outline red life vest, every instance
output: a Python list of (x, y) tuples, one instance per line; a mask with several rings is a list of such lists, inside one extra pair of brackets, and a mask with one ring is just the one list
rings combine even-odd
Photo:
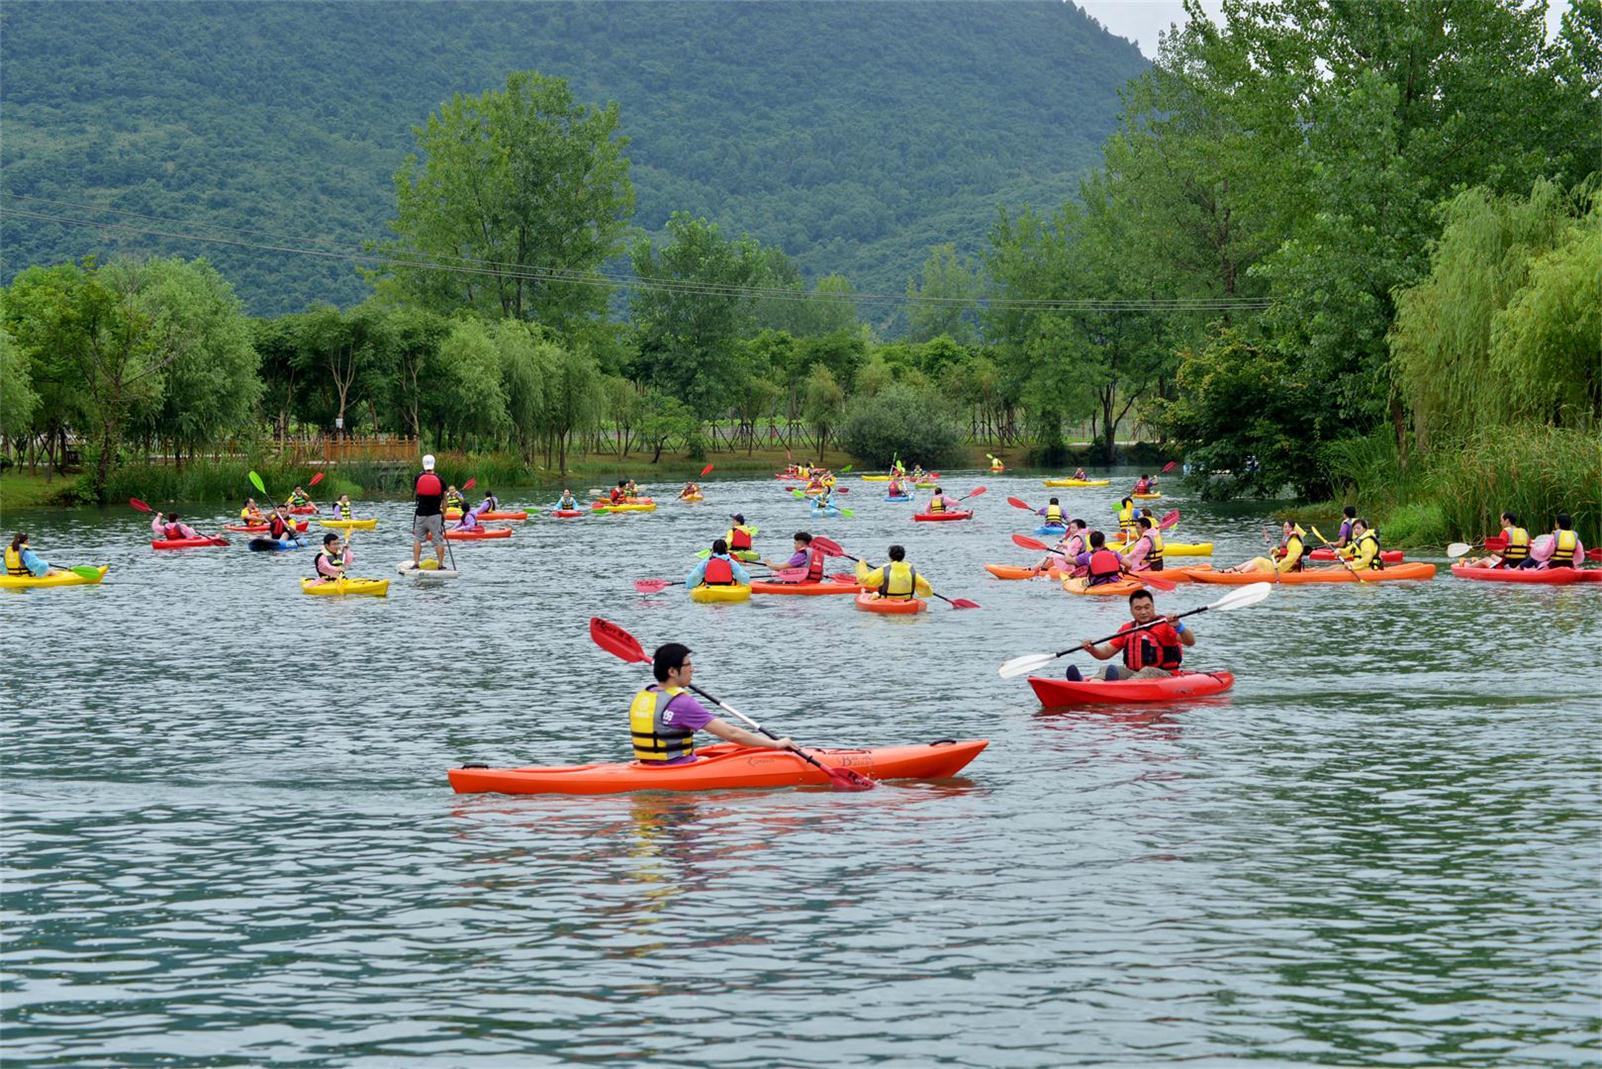
[[(1146, 667), (1157, 667), (1169, 671), (1175, 671), (1180, 667), (1182, 655), (1182, 645), (1178, 634), (1171, 624), (1164, 622), (1156, 626), (1126, 637), (1124, 641), (1123, 656), (1124, 664), (1134, 672)], [(1120, 633), (1128, 632), (1137, 625), (1131, 619), (1120, 628)]]
[(1092, 553), (1088, 565), (1089, 585), (1098, 585), (1116, 580), (1123, 567), (1121, 557), (1111, 550), (1101, 549)]
[(430, 471), (425, 471), (419, 475), (414, 484), (415, 494), (420, 497), (442, 496), (444, 492), (444, 487), (438, 476)]
[(272, 538), (277, 539), (282, 539), (289, 531), (288, 526), (282, 518), (275, 514), (272, 518), (269, 524), (269, 532)]
[(811, 583), (819, 582), (823, 579), (825, 563), (825, 556), (821, 549), (813, 548), (810, 553), (805, 581)]
[(704, 584), (710, 586), (733, 585), (734, 579), (731, 562), (726, 558), (714, 556), (708, 560), (704, 571)]
[(183, 540), (185, 536), (181, 525), (173, 523), (164, 524), (163, 532), (164, 538), (168, 540)]
[(752, 540), (749, 531), (742, 527), (736, 526), (729, 531), (729, 545), (731, 550), (749, 550), (752, 546)]

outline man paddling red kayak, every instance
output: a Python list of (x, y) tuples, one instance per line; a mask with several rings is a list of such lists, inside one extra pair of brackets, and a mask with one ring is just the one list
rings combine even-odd
[[(1179, 671), (1182, 659), (1182, 647), (1193, 647), (1196, 641), (1194, 633), (1176, 616), (1170, 616), (1158, 623), (1154, 599), (1150, 591), (1140, 588), (1129, 595), (1129, 605), (1132, 619), (1120, 627), (1120, 633), (1102, 646), (1085, 639), (1080, 647), (1099, 660), (1109, 660), (1121, 651), (1124, 665), (1107, 665), (1099, 675), (1104, 680), (1140, 679), (1161, 679)], [(1076, 665), (1069, 665), (1064, 676), (1069, 680), (1076, 681), (1083, 678)]]

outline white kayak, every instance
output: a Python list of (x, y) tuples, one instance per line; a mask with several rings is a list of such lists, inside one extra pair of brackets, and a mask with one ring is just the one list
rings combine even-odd
[(433, 579), (449, 579), (459, 577), (459, 571), (454, 569), (434, 567), (428, 566), (437, 563), (431, 559), (425, 559), (420, 567), (414, 566), (412, 561), (406, 560), (398, 563), (397, 570), (403, 576), (410, 578)]

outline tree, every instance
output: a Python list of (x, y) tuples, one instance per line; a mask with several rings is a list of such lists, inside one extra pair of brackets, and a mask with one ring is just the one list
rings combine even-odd
[(845, 407), (839, 434), (840, 444), (858, 461), (876, 467), (887, 467), (898, 457), (916, 460), (929, 469), (959, 462), (961, 454), (961, 433), (957, 415), (949, 402), (931, 389), (900, 383), (889, 383), (872, 396), (857, 394)]
[(959, 256), (954, 245), (949, 243), (933, 247), (922, 268), (920, 279), (908, 281), (907, 294), (910, 304), (908, 313), (909, 339), (921, 343), (944, 335), (963, 347), (977, 341), (976, 310), (980, 286), (976, 270)]
[(682, 401), (652, 389), (646, 396), (642, 405), (643, 413), (637, 424), (640, 438), (653, 449), (652, 465), (658, 462), (667, 442), (675, 438), (687, 440), (694, 435), (700, 421), (693, 411)]
[(608, 289), (573, 276), (592, 272), (620, 251), (635, 202), (616, 103), (598, 109), (576, 103), (565, 81), (528, 71), (509, 74), (504, 91), (488, 91), (475, 98), (458, 94), (413, 131), (419, 155), (410, 155), (395, 177), (397, 218), (391, 226), (400, 238), (388, 251), (418, 264), (391, 267), (398, 289), (427, 306), (446, 313), (465, 306), (492, 318), (510, 317), (550, 323), (560, 329), (604, 314)]
[(433, 388), (429, 392), (433, 418), (443, 440), (447, 435), (459, 442), (466, 438), (492, 440), (512, 429), (501, 374), (501, 354), (493, 328), (475, 319), (462, 319), (455, 322), (440, 346), (437, 366), (430, 371)]
[(826, 365), (815, 363), (806, 381), (803, 398), (803, 413), (817, 440), (819, 463), (822, 463), (829, 436), (841, 418), (844, 402), (844, 395), (834, 375)]
[(593, 357), (581, 350), (565, 349), (548, 340), (544, 345), (548, 370), (544, 385), (545, 400), (542, 423), (548, 441), (555, 443), (560, 473), (565, 477), (569, 443), (576, 433), (587, 430), (597, 422), (604, 407), (605, 397), (602, 375)]
[(38, 408), (39, 397), (32, 387), (27, 358), (8, 331), (0, 326), (0, 439), (10, 448), (15, 448), (18, 440), (30, 435), (34, 413)]

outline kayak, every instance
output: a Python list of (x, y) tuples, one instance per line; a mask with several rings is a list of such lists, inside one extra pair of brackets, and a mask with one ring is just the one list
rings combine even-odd
[(927, 611), (927, 602), (918, 598), (885, 598), (870, 591), (862, 591), (856, 596), (855, 603), (859, 610), (880, 614), (895, 615), (908, 615)]
[(377, 518), (368, 518), (364, 519), (325, 519), (318, 521), (323, 528), (334, 528), (352, 530), (371, 530), (375, 528), (378, 522)]
[(829, 517), (837, 517), (841, 514), (839, 507), (830, 505), (832, 506), (822, 507), (813, 506), (810, 510), (814, 516)]
[(1030, 676), (1028, 680), (1042, 706), (1053, 707), (1086, 704), (1156, 702), (1216, 694), (1230, 689), (1235, 679), (1229, 672), (1181, 672), (1162, 679), (1139, 679), (1111, 681), (1095, 679), (1075, 681)]
[(306, 543), (298, 538), (285, 541), (281, 541), (269, 538), (252, 538), (247, 545), (251, 551), (266, 552), (286, 551), (305, 547)]
[[(528, 519), (529, 513), (524, 510), (493, 510), (480, 513), (478, 518), (482, 521), (520, 521)], [(446, 510), (445, 515), (447, 519), (460, 519), (463, 514), (460, 509), (452, 508)]]
[(887, 494), (884, 500), (895, 503), (903, 503), (910, 502), (914, 500), (911, 495), (893, 496)]
[(1062, 580), (1061, 585), (1066, 592), (1079, 595), (1104, 596), (1127, 595), (1137, 590), (1144, 589), (1145, 584), (1139, 580), (1123, 579), (1094, 586), (1089, 585), (1088, 577), (1073, 577)]
[(1276, 582), (1290, 585), (1324, 583), (1365, 583), (1411, 580), (1429, 580), (1435, 576), (1436, 566), (1430, 563), (1410, 562), (1379, 570), (1363, 570), (1361, 581), (1346, 567), (1310, 569), (1278, 574), (1266, 572), (1239, 573), (1219, 571), (1215, 572), (1195, 571), (1191, 576), (1194, 581), (1219, 585), (1248, 585), (1255, 582)]
[(1007, 580), (1024, 580), (1044, 576), (1046, 572), (1032, 567), (1014, 566), (995, 564), (984, 564), (985, 570), (998, 579)]
[(153, 549), (162, 550), (171, 550), (230, 545), (227, 539), (219, 537), (201, 537), (199, 538), (167, 539), (155, 539), (150, 542)]
[(1574, 569), (1570, 567), (1542, 569), (1506, 569), (1458, 563), (1451, 566), (1451, 574), (1456, 578), (1468, 580), (1549, 585), (1566, 585), (1589, 582), (1602, 582), (1602, 569)]
[(1149, 500), (1160, 499), (1162, 496), (1161, 492), (1149, 493), (1137, 493), (1133, 492), (1129, 495), (1132, 499), (1139, 500)]
[(745, 585), (724, 585), (710, 586), (702, 584), (690, 589), (691, 600), (698, 603), (729, 603), (746, 601), (750, 599), (753, 587)]
[(704, 495), (700, 494), (692, 494), (694, 495), (682, 496), (677, 500), (688, 503), (696, 503), (704, 501)]
[(750, 584), (753, 593), (764, 594), (810, 596), (819, 596), (857, 593), (860, 587), (854, 582), (825, 581), (813, 583), (786, 583), (773, 581), (755, 580)]
[(889, 474), (881, 475), (865, 475), (859, 476), (863, 481), (880, 482), (888, 482), (890, 478)]
[[(1214, 550), (1214, 542), (1194, 543), (1164, 542), (1164, 556), (1211, 556)], [(1118, 552), (1126, 551), (1129, 547), (1128, 543), (1117, 542), (1108, 544), (1108, 548)]]
[(460, 574), (458, 570), (450, 568), (437, 567), (437, 559), (423, 559), (418, 566), (409, 560), (403, 560), (397, 564), (397, 571), (403, 576), (414, 578), (436, 578), (440, 579), (457, 578)]
[[(1500, 554), (1506, 547), (1506, 537), (1498, 535), (1488, 537), (1482, 541), (1484, 548), (1490, 552)], [(1602, 561), (1602, 548), (1591, 548), (1586, 550), (1586, 559), (1594, 561)]]
[[(677, 791), (778, 788), (829, 784), (828, 776), (794, 753), (721, 743), (698, 750), (695, 761), (672, 765), (626, 762), (544, 767), (496, 768), (469, 766), (447, 770), (451, 786), (457, 793), (554, 794), (593, 795), (648, 790)], [(806, 749), (809, 755), (828, 768), (848, 768), (873, 780), (949, 778), (956, 775), (986, 747), (988, 739), (963, 740), (941, 739), (934, 743), (857, 749)]]
[(912, 518), (918, 522), (937, 522), (963, 520), (971, 519), (973, 515), (973, 511), (953, 510), (939, 513), (915, 513)]
[(481, 540), (510, 538), (513, 533), (511, 529), (505, 528), (490, 529), (486, 528), (465, 530), (453, 529), (444, 532), (446, 538), (450, 540)]
[(1111, 479), (1089, 479), (1083, 480), (1071, 478), (1061, 478), (1043, 480), (1043, 484), (1047, 487), (1101, 487), (1110, 485)]
[[(1326, 547), (1312, 550), (1308, 555), (1309, 559), (1319, 561), (1335, 561), (1337, 557), (1334, 550)], [(1387, 563), (1401, 563), (1404, 559), (1404, 552), (1400, 550), (1381, 550), (1381, 557)]]
[(303, 578), (300, 583), (303, 593), (313, 595), (333, 596), (348, 595), (367, 595), (381, 597), (386, 596), (390, 580), (386, 579), (352, 578), (322, 582), (309, 578)]
[(1043, 524), (1035, 529), (1035, 534), (1040, 535), (1065, 535), (1067, 530), (1066, 525)]
[(911, 484), (918, 489), (934, 489), (939, 485), (930, 479), (929, 481), (921, 481)]
[(575, 518), (585, 515), (585, 511), (579, 510), (556, 509), (552, 511), (552, 515), (558, 518)]
[(100, 584), (110, 565), (98, 566), (98, 574), (92, 578), (86, 577), (70, 570), (63, 570), (57, 574), (38, 577), (30, 575), (22, 576), (0, 575), (0, 589), (21, 589)]
[(592, 511), (599, 512), (622, 513), (633, 512), (646, 512), (655, 511), (657, 507), (654, 502), (643, 503), (635, 502), (615, 505), (603, 504), (597, 504)]
[[(270, 525), (266, 523), (239, 523), (235, 524), (225, 524), (223, 530), (234, 533), (250, 533), (257, 534), (266, 532), (270, 529)], [(295, 530), (303, 532), (308, 529), (310, 521), (298, 521), (293, 524)]]
[(1194, 582), (1194, 572), (1201, 571), (1212, 572), (1214, 567), (1209, 563), (1175, 567), (1168, 567), (1155, 574), (1174, 582)]
[(312, 505), (306, 505), (302, 506), (292, 506), (287, 509), (288, 513), (294, 515), (308, 515), (316, 513), (318, 510), (316, 506)]

